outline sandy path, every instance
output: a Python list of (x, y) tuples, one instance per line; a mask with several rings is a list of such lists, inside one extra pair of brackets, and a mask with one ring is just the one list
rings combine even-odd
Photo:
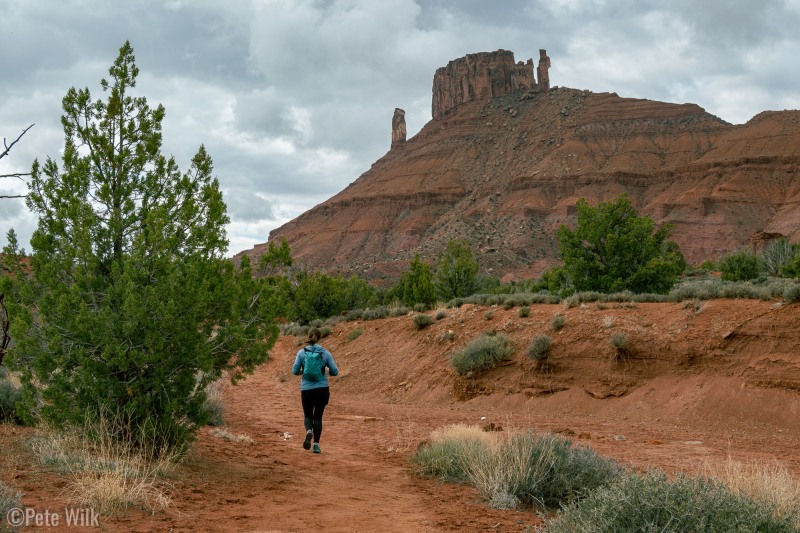
[(162, 530), (185, 531), (297, 532), (313, 530), (339, 532), (519, 531), (539, 520), (531, 513), (489, 510), (472, 487), (445, 484), (413, 476), (407, 457), (430, 429), (462, 416), (448, 410), (378, 404), (337, 396), (333, 381), (331, 403), (326, 410), (320, 455), (302, 449), (302, 412), (299, 399), (299, 379), (282, 371), (291, 367), (290, 357), (278, 357), (259, 368), (254, 375), (225, 391), (227, 428), (231, 433), (250, 435), (253, 444), (231, 442), (212, 436), (209, 427), (202, 430), (196, 450), (176, 484), (171, 509), (161, 516), (117, 520), (112, 527), (140, 531)]

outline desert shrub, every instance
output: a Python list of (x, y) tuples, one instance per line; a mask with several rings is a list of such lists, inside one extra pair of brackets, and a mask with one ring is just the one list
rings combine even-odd
[(320, 334), (321, 338), (325, 338), (331, 335), (332, 331), (330, 327), (325, 326), (325, 327), (320, 328)]
[(627, 353), (628, 348), (629, 350), (629, 340), (627, 336), (624, 332), (619, 331), (611, 332), (610, 342), (615, 351), (617, 357), (624, 357)]
[(553, 331), (558, 331), (564, 327), (565, 321), (565, 317), (560, 314), (556, 314), (551, 318), (550, 326)]
[(413, 318), (413, 323), (417, 330), (421, 330), (427, 327), (432, 324), (433, 324), (434, 320), (430, 316), (426, 314), (419, 314)]
[(19, 528), (11, 526), (7, 519), (9, 512), (13, 509), (21, 509), (22, 505), (21, 494), (2, 482), (0, 482), (0, 532), (10, 532), (19, 530)]
[(486, 320), (490, 320), (492, 319), (494, 315), (494, 311), (492, 310), (488, 310), (490, 311), (485, 312), (484, 316)]
[(438, 429), (431, 433), (429, 441), (418, 449), (411, 459), (417, 473), (424, 476), (438, 478), (445, 481), (458, 482), (464, 482), (468, 481), (466, 466), (481, 455), (486, 453), (491, 444), (491, 436), (478, 427), (459, 424)]
[(447, 313), (443, 310), (438, 310), (434, 318), (438, 321), (443, 319), (447, 317)]
[(427, 311), (429, 307), (427, 304), (422, 303), (418, 303), (413, 306), (413, 310), (419, 313), (421, 313)]
[(362, 320), (364, 312), (362, 309), (352, 309), (347, 311), (346, 310), (344, 317), (346, 321), (353, 321)]
[(346, 338), (348, 342), (352, 342), (353, 341), (360, 337), (364, 332), (365, 331), (361, 328), (357, 328), (349, 333)]
[(380, 306), (375, 308), (365, 310), (362, 315), (364, 320), (375, 320), (385, 318), (389, 316), (389, 311), (386, 307)]
[(584, 303), (588, 302), (605, 301), (605, 294), (595, 291), (585, 291), (583, 292), (575, 293), (564, 300), (564, 306), (567, 308), (572, 308)]
[(772, 507), (733, 494), (720, 484), (705, 479), (680, 476), (670, 481), (663, 472), (650, 472), (641, 476), (632, 474), (623, 477), (617, 482), (586, 493), (586, 497), (567, 505), (553, 518), (546, 520), (546, 529), (548, 533), (588, 531), (595, 533), (608, 533), (626, 531), (655, 532), (668, 531), (723, 532), (786, 532), (795, 530), (790, 518), (774, 516)]
[(513, 352), (513, 345), (511, 340), (504, 335), (489, 335), (485, 334), (478, 337), (465, 347), (454, 354), (451, 359), (451, 363), (458, 373), (463, 375), (470, 371), (474, 371), (486, 369), (492, 367), (498, 362), (507, 359)]
[(693, 299), (699, 299), (704, 300), (720, 298), (739, 298), (769, 300), (783, 295), (787, 288), (793, 285), (792, 280), (775, 278), (767, 278), (765, 282), (757, 283), (750, 281), (723, 281), (719, 279), (713, 278), (710, 279), (685, 280), (676, 286), (668, 295), (669, 300), (677, 302)]
[(791, 303), (800, 302), (800, 284), (796, 284), (791, 286), (786, 289), (783, 295), (784, 299)]
[(613, 461), (600, 457), (589, 447), (573, 447), (571, 441), (551, 434), (538, 435), (530, 432), (513, 435), (491, 447), (478, 457), (472, 459), (466, 466), (466, 475), (491, 505), (501, 503), (507, 504), (514, 501), (541, 509), (553, 509), (579, 498), (588, 491), (610, 484), (622, 474), (623, 469)]
[(400, 305), (396, 305), (389, 308), (389, 315), (393, 317), (405, 316), (411, 312), (410, 308)]
[(289, 335), (297, 337), (303, 337), (307, 336), (309, 330), (309, 326), (303, 326), (296, 324), (291, 324), (283, 328), (284, 335)]
[(717, 264), (722, 275), (721, 277), (723, 281), (742, 281), (751, 280), (757, 278), (759, 274), (759, 264), (758, 257), (746, 248), (723, 256)]
[(513, 308), (516, 304), (515, 300), (510, 298), (508, 298), (504, 300), (502, 305), (505, 310), (508, 310)]
[(163, 443), (158, 443), (146, 434), (128, 437), (126, 431), (121, 430), (127, 423), (124, 416), (106, 416), (102, 414), (97, 418), (93, 417), (80, 427), (72, 426), (58, 432), (44, 432), (32, 440), (32, 449), (43, 464), (59, 472), (68, 474), (70, 479), (65, 492), (73, 503), (93, 508), (102, 514), (109, 514), (132, 506), (141, 507), (153, 512), (164, 510), (171, 502), (168, 494), (169, 486), (162, 478), (171, 474), (180, 458), (175, 452), (176, 448), (165, 448)]
[(530, 314), (531, 310), (529, 306), (524, 306), (520, 308), (518, 312), (518, 316), (521, 318), (526, 318), (530, 316)]
[(527, 350), (527, 356), (536, 361), (541, 362), (547, 359), (552, 342), (550, 337), (546, 335), (540, 335), (532, 341)]

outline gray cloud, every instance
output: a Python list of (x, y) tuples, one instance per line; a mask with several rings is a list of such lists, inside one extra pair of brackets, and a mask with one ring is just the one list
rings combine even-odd
[[(34, 121), (35, 125), (12, 155), (0, 161), (0, 173), (27, 171), (33, 158), (59, 157), (64, 142), (59, 123), (61, 99), (70, 86), (89, 87), (95, 97), (103, 96), (98, 85), (126, 38), (134, 47), (141, 73), (137, 89), (154, 105), (165, 104), (164, 148), (184, 169), (201, 143), (212, 155), (232, 221), (228, 229), (232, 253), (266, 240), (269, 231), (343, 189), (389, 149), (391, 116), (395, 107), (405, 108), (409, 135), (414, 135), (430, 118), (431, 82), (435, 69), (464, 54), (503, 48), (514, 51), (518, 60), (538, 57), (538, 48), (547, 48), (552, 61), (552, 84), (675, 102), (695, 102), (729, 122), (742, 123), (763, 109), (800, 108), (800, 71), (794, 67), (800, 51), (800, 6), (795, 0), (674, 0), (512, 0), (491, 3), (480, 0), (321, 0), (306, 2), (283, 0), (246, 0), (223, 3), (211, 0), (78, 0), (8, 1), (0, 21), (0, 135), (10, 138)], [(25, 243), (36, 223), (19, 202), (0, 206), (0, 233), (13, 225)]]

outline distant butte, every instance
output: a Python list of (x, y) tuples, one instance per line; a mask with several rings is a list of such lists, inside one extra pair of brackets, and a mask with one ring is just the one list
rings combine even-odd
[[(582, 196), (592, 204), (628, 192), (637, 208), (659, 223), (673, 223), (674, 237), (689, 262), (698, 263), (743, 246), (761, 246), (768, 239), (786, 235), (793, 242), (800, 240), (800, 111), (762, 112), (743, 125), (731, 125), (694, 104), (675, 104), (565, 88), (550, 88), (550, 59), (542, 49), (535, 77), (532, 60), (517, 63), (509, 50), (466, 55), (437, 70), (433, 78), (432, 119), (416, 136), (406, 140), (404, 111), (397, 109), (392, 121), (392, 149), (340, 193), (270, 233), (269, 240), (288, 238), (295, 259), (310, 268), (364, 276), (378, 283), (389, 283), (405, 269), (415, 253), (432, 262), (452, 238), (467, 238), (483, 270), (506, 280), (534, 277), (557, 262), (556, 230), (561, 223), (574, 224), (575, 202)], [(266, 251), (265, 243), (243, 253), (255, 257)]]

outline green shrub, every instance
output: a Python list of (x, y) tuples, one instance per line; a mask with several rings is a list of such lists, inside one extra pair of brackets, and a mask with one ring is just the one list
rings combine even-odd
[(421, 330), (431, 325), (434, 321), (429, 315), (425, 314), (419, 314), (413, 318), (413, 323), (417, 330)]
[(364, 332), (365, 331), (361, 328), (357, 328), (349, 333), (347, 336), (347, 342), (351, 342), (355, 340), (361, 336)]
[(586, 493), (586, 497), (567, 505), (553, 518), (546, 520), (547, 533), (577, 532), (609, 533), (626, 531), (655, 532), (669, 531), (674, 532), (789, 532), (795, 530), (790, 518), (774, 516), (772, 508), (740, 496), (736, 496), (720, 485), (705, 479), (680, 476), (671, 482), (663, 472), (650, 472), (641, 476), (631, 474), (610, 485)]
[(541, 362), (547, 359), (552, 342), (550, 337), (546, 335), (540, 335), (532, 341), (527, 350), (528, 357), (537, 361)]
[(561, 330), (564, 326), (565, 322), (565, 317), (560, 314), (556, 314), (551, 318), (550, 326), (553, 331), (557, 331)]
[(443, 310), (438, 310), (434, 318), (438, 321), (443, 319), (447, 317), (447, 313)]
[(485, 334), (478, 337), (465, 347), (454, 354), (451, 359), (452, 364), (459, 374), (466, 374), (467, 372), (481, 370), (493, 367), (498, 362), (509, 358), (513, 352), (513, 346), (511, 340), (504, 335), (489, 335)]
[(0, 482), (0, 532), (10, 532), (19, 530), (19, 527), (12, 527), (7, 519), (9, 512), (13, 509), (21, 509), (22, 505), (21, 494), (2, 482)]
[(494, 311), (492, 310), (485, 312), (484, 316), (486, 320), (490, 320), (492, 319), (494, 315)]
[(520, 318), (526, 318), (530, 316), (530, 314), (531, 310), (529, 306), (524, 306), (519, 309), (518, 314)]
[(577, 226), (574, 231), (564, 225), (560, 226), (557, 233), (560, 255), (564, 262), (563, 268), (576, 290), (609, 292), (626, 289), (639, 293), (644, 292), (667, 293), (685, 268), (685, 261), (676, 243), (668, 240), (673, 228), (667, 223), (657, 230), (654, 220), (646, 216), (638, 216), (627, 194), (623, 193), (615, 201), (601, 202), (594, 208), (582, 198), (577, 201)]
[(721, 274), (722, 281), (742, 281), (751, 280), (757, 278), (759, 274), (759, 264), (758, 257), (753, 253), (747, 249), (743, 249), (726, 255), (720, 259), (718, 264)]

